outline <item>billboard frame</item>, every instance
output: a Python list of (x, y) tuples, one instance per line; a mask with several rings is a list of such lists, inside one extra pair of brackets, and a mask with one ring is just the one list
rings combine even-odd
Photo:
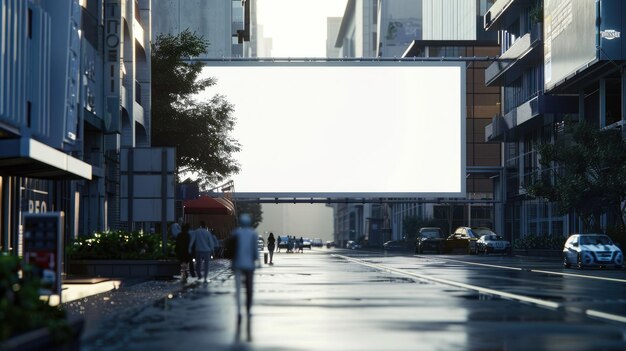
[(282, 199), (307, 198), (340, 198), (345, 199), (384, 198), (388, 199), (407, 198), (466, 198), (466, 192), (467, 154), (466, 145), (466, 121), (467, 117), (466, 88), (467, 82), (466, 78), (467, 60), (463, 58), (455, 59), (446, 58), (438, 60), (392, 59), (367, 58), (359, 59), (334, 59), (330, 60), (315, 58), (309, 59), (305, 58), (269, 59), (225, 58), (227, 59), (191, 59), (192, 62), (203, 62), (206, 67), (328, 67), (430, 67), (438, 68), (445, 67), (459, 68), (459, 94), (460, 98), (459, 105), (459, 149), (460, 157), (459, 192), (453, 192), (238, 192), (234, 193), (234, 198), (259, 198)]

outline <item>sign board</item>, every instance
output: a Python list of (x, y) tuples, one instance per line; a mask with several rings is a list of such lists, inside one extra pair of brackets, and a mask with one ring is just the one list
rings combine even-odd
[(550, 90), (567, 78), (596, 59), (597, 55), (596, 50), (596, 20), (596, 0), (545, 0), (544, 5), (544, 71), (545, 89)]
[(61, 296), (61, 256), (63, 252), (63, 230), (64, 212), (48, 212), (50, 213), (24, 214), (23, 227), (23, 238), (24, 242), (23, 255), (25, 262), (35, 267), (43, 285), (44, 289), (43, 294), (51, 295), (55, 294)]
[(121, 220), (128, 222), (160, 222), (164, 220), (170, 222), (175, 220), (175, 148), (130, 148), (121, 150), (120, 166), (121, 170), (120, 192)]
[(466, 95), (466, 62), (360, 61), (269, 62), (265, 61), (210, 61), (205, 68), (204, 77), (214, 77), (218, 82), (199, 99), (210, 99), (215, 94), (221, 94), (233, 107), (236, 120), (232, 137), (241, 144), (241, 151), (233, 155), (241, 166), (241, 171), (232, 177), (238, 197), (289, 198), (299, 197), (358, 198), (465, 197), (466, 189)]

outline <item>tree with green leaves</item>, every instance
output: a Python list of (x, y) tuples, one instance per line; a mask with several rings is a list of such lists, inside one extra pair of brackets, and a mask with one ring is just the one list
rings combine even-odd
[(585, 123), (579, 123), (573, 127), (572, 133), (552, 144), (542, 144), (537, 148), (540, 158), (540, 172), (526, 188), (529, 195), (543, 198), (556, 203), (557, 209), (562, 215), (574, 211), (584, 224), (584, 231), (602, 232), (600, 216), (608, 213), (610, 224), (624, 228), (624, 218), (626, 194), (626, 145), (619, 130), (600, 130)]
[(207, 188), (221, 182), (229, 176), (239, 171), (240, 167), (232, 155), (240, 150), (240, 145), (231, 135), (235, 125), (233, 114), (234, 108), (223, 96), (216, 95), (206, 101), (197, 100), (197, 94), (216, 84), (213, 78), (199, 79), (203, 66), (201, 62), (190, 62), (184, 58), (196, 57), (207, 51), (209, 43), (194, 32), (186, 30), (177, 35), (164, 34), (158, 35), (152, 46), (151, 68), (152, 72), (152, 146), (176, 147), (178, 175), (188, 173), (197, 174), (202, 187)]

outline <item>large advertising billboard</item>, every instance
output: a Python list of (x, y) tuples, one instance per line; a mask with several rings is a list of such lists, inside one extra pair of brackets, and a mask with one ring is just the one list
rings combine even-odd
[(465, 197), (465, 62), (416, 62), (410, 61), (376, 62), (296, 62), (222, 61), (209, 63), (203, 74), (217, 79), (216, 85), (199, 98), (208, 99), (220, 93), (233, 105), (236, 122), (233, 136), (241, 145), (241, 152), (234, 154), (241, 166), (241, 172), (233, 177), (237, 196), (268, 198), (314, 197), (335, 198), (410, 197)]
[(550, 90), (569, 76), (596, 59), (596, 0), (544, 0), (544, 40), (545, 90)]

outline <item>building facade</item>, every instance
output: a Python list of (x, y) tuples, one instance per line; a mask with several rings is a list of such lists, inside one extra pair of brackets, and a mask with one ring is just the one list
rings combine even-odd
[(341, 17), (328, 17), (327, 20), (327, 27), (326, 50), (326, 57), (331, 58), (340, 58), (340, 49), (335, 46), (335, 44), (338, 34), (341, 25), (342, 19)]
[[(466, 96), (467, 106), (467, 126), (466, 148), (467, 172), (466, 179), (467, 199), (382, 199), (381, 203), (363, 204), (335, 204), (335, 238), (338, 243), (343, 243), (347, 240), (366, 240), (370, 245), (379, 246), (387, 240), (399, 240), (411, 235), (405, 228), (405, 220), (410, 219), (439, 226), (445, 231), (453, 231), (456, 226), (467, 225), (489, 226), (497, 231), (503, 226), (502, 196), (496, 186), (496, 178), (501, 175), (501, 144), (485, 140), (485, 126), (489, 124), (500, 103), (500, 91), (498, 87), (487, 87), (484, 83), (484, 70), (489, 64), (489, 58), (495, 57), (499, 53), (496, 34), (484, 32), (482, 15), (494, 1), (389, 1), (382, 0), (371, 3), (366, 1), (349, 1), (346, 10), (336, 43), (344, 56), (358, 57), (365, 56), (361, 48), (370, 42), (368, 54), (384, 58), (417, 58), (458, 57), (467, 58), (480, 57), (486, 59), (468, 61)], [(357, 30), (357, 18), (362, 21), (370, 20), (365, 26), (370, 29)], [(367, 8), (376, 12), (372, 13), (360, 8)], [(372, 34), (373, 39), (361, 37)], [(363, 43), (361, 47), (355, 43)]]
[(246, 55), (246, 50), (244, 46), (243, 35), (245, 24), (246, 1), (238, 0), (172, 0), (162, 1), (152, 1), (153, 22), (152, 27), (152, 41), (159, 35), (164, 33), (176, 35), (188, 29), (200, 35), (210, 43), (206, 54), (198, 58), (206, 58), (241, 57)]
[[(537, 0), (527, 1), (497, 0), (485, 15), (484, 29), (498, 33), (501, 45), (500, 59), (487, 68), (484, 81), (491, 86), (502, 85), (503, 101), (501, 111), (486, 128), (486, 137), (490, 140), (501, 140), (504, 146), (504, 180), (502, 187), (506, 195), (506, 219), (505, 234), (514, 240), (529, 234), (562, 236), (582, 229), (574, 213), (563, 215), (557, 212), (554, 204), (543, 200), (528, 198), (525, 189), (539, 170), (537, 144), (552, 143), (565, 136), (569, 125), (583, 120), (600, 128), (622, 128), (624, 116), (624, 78), (623, 67), (625, 58), (621, 36), (622, 28), (621, 20), (626, 14), (626, 6), (620, 1), (605, 0), (599, 1), (590, 0), (572, 1)], [(603, 228), (609, 224), (604, 220)]]
[(150, 68), (151, 0), (77, 0), (58, 2), (30, 0), (2, 2), (0, 80), (2, 104), (0, 110), (0, 184), (0, 232), (2, 240), (2, 251), (20, 254), (23, 214), (64, 211), (66, 240), (98, 231), (126, 227), (121, 219), (120, 154), (123, 149), (146, 148), (150, 146), (150, 120), (151, 72)]
[(338, 33), (335, 40), (335, 47), (339, 49), (339, 57), (346, 57), (350, 58), (359, 57), (376, 57), (377, 37), (378, 0), (348, 0)]

